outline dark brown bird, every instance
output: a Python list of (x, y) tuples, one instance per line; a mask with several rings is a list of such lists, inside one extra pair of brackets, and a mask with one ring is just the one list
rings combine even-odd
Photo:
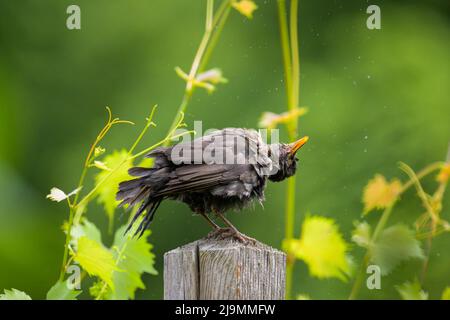
[[(160, 147), (150, 152), (147, 156), (154, 158), (154, 164), (152, 168), (133, 167), (129, 170), (129, 174), (138, 178), (120, 183), (117, 195), (117, 200), (122, 200), (121, 205), (127, 205), (131, 207), (141, 203), (127, 230), (128, 231), (139, 216), (145, 214), (135, 234), (140, 236), (147, 229), (154, 217), (156, 211), (163, 200), (168, 199), (174, 199), (186, 203), (194, 213), (202, 215), (214, 229), (210, 236), (232, 237), (243, 242), (247, 242), (252, 239), (240, 233), (223, 215), (227, 210), (239, 210), (256, 200), (262, 203), (267, 180), (276, 182), (281, 181), (295, 174), (297, 166), (296, 152), (308, 141), (308, 136), (290, 144), (277, 143), (271, 144), (266, 144), (259, 133), (254, 130), (235, 128), (226, 128), (201, 137), (189, 142), (184, 142), (168, 147)], [(208, 216), (212, 213), (224, 221), (228, 228), (221, 228)]]

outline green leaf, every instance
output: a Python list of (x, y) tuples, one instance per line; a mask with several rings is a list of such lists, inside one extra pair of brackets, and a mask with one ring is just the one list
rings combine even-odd
[(348, 245), (339, 232), (338, 227), (333, 219), (317, 216), (307, 216), (304, 221), (302, 227), (301, 239), (285, 239), (283, 243), (284, 250), (294, 255), (297, 259), (301, 259), (308, 265), (311, 275), (321, 278), (326, 278), (335, 277), (343, 281), (347, 281), (347, 277), (352, 273), (351, 258), (347, 255), (348, 249)]
[(98, 202), (104, 205), (104, 207), (110, 222), (110, 227), (112, 226), (115, 210), (119, 203), (116, 199), (116, 194), (118, 190), (119, 183), (133, 178), (128, 174), (128, 169), (132, 167), (133, 164), (131, 160), (126, 160), (128, 156), (128, 152), (125, 149), (120, 151), (114, 151), (112, 154), (105, 157), (102, 162), (107, 168), (114, 170), (114, 172), (107, 170), (101, 170), (95, 177), (96, 184), (102, 183), (98, 188), (97, 192), (98, 196)]
[(368, 248), (370, 244), (371, 238), (371, 228), (369, 224), (365, 222), (361, 222), (361, 223), (356, 222), (355, 224), (355, 228), (352, 233), (352, 240), (358, 245), (365, 248)]
[(71, 236), (73, 243), (74, 241), (74, 246), (76, 246), (78, 239), (84, 236), (85, 236), (90, 239), (99, 243), (102, 243), (101, 237), (101, 233), (99, 229), (93, 223), (89, 221), (85, 218), (83, 218), (82, 222), (73, 226), (71, 230)]
[(428, 298), (428, 293), (422, 290), (420, 284), (417, 279), (413, 282), (407, 282), (401, 285), (396, 286), (396, 288), (403, 300), (427, 300)]
[(5, 289), (3, 294), (0, 294), (0, 300), (32, 300), (30, 296), (28, 296), (25, 292), (12, 288), (14, 289), (9, 290)]
[(147, 239), (151, 232), (148, 229), (141, 238), (136, 238), (129, 236), (124, 236), (126, 226), (123, 226), (116, 231), (113, 247), (114, 253), (114, 257), (118, 263), (118, 267), (123, 272), (114, 272), (113, 277), (114, 285), (116, 289), (114, 292), (109, 291), (105, 298), (117, 300), (134, 299), (136, 289), (146, 289), (141, 277), (145, 272), (156, 276), (157, 272), (154, 266), (154, 255), (151, 251), (152, 245), (148, 243)]
[(76, 290), (70, 289), (70, 287), (67, 282), (68, 281), (58, 281), (48, 292), (46, 298), (48, 300), (76, 300), (76, 297), (83, 291), (79, 290)]
[(442, 294), (442, 295), (441, 299), (444, 300), (450, 300), (450, 286), (447, 286), (444, 290)]
[(403, 261), (412, 258), (423, 258), (424, 256), (419, 241), (415, 239), (414, 232), (404, 225), (395, 225), (384, 230), (380, 235), (371, 248), (371, 261), (380, 267), (382, 275), (387, 275), (399, 264)]
[(110, 288), (114, 291), (114, 284), (112, 279), (113, 273), (117, 269), (114, 258), (111, 252), (100, 243), (91, 239), (86, 236), (82, 236), (78, 241), (77, 247), (77, 251), (74, 256), (75, 261), (77, 261), (88, 274), (91, 275), (97, 276), (110, 286)]

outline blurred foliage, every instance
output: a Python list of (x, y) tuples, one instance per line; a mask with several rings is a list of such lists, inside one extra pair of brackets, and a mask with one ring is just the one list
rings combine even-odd
[(403, 300), (427, 300), (428, 298), (428, 294), (421, 289), (421, 285), (417, 279), (415, 281), (411, 282), (405, 282), (404, 284), (397, 286), (397, 288)]
[[(48, 2), (0, 0), (0, 206), (0, 288), (19, 288), (34, 298), (44, 298), (57, 279), (64, 240), (59, 227), (66, 216), (66, 211), (45, 199), (49, 187), (56, 185), (67, 191), (73, 190), (79, 178), (86, 148), (103, 120), (105, 104), (112, 106), (117, 114), (139, 123), (151, 104), (160, 104), (157, 119), (160, 128), (168, 127), (176, 112), (184, 87), (173, 70), (178, 65), (185, 71), (192, 61), (204, 23), (204, 3), (200, 1), (69, 1)], [(361, 193), (369, 178), (381, 172), (387, 176), (399, 176), (396, 164), (400, 159), (416, 169), (444, 159), (450, 135), (448, 106), (450, 9), (447, 1), (380, 2), (383, 29), (373, 31), (366, 28), (366, 2), (300, 1), (301, 103), (310, 107), (299, 131), (313, 137), (300, 154), (299, 182), (296, 189), (298, 222), (306, 211), (320, 212), (337, 222), (344, 241), (350, 241), (354, 223), (362, 211)], [(212, 95), (200, 91), (192, 100), (185, 121), (202, 120), (204, 128), (255, 127), (262, 112), (269, 110), (278, 115), (285, 111), (285, 97), (275, 1), (255, 1), (258, 7), (251, 21), (239, 14), (231, 14), (211, 61), (213, 65), (219, 65), (230, 82)], [(169, 201), (160, 207), (152, 228), (156, 276), (141, 275), (147, 290), (137, 292), (137, 298), (162, 298), (162, 253), (205, 235), (209, 227), (192, 216), (188, 207)], [(284, 184), (272, 184), (267, 188), (265, 209), (257, 208), (230, 217), (239, 229), (265, 243), (279, 248), (283, 237)], [(449, 233), (434, 237), (428, 260), (427, 275), (421, 287), (431, 300), (441, 298), (450, 281), (448, 270), (450, 264)], [(352, 284), (331, 279), (321, 280), (308, 276), (308, 265), (296, 263), (293, 292), (316, 299), (346, 299)], [(396, 286), (414, 280), (423, 262), (418, 259), (399, 266), (382, 279), (382, 290), (361, 289), (360, 298), (400, 298)], [(423, 213), (422, 200), (410, 192), (402, 195), (385, 231), (401, 222), (412, 226)], [(97, 205), (89, 205), (87, 217), (100, 227), (105, 247), (113, 252), (114, 235), (108, 232), (108, 218)], [(121, 126), (109, 134), (101, 144), (108, 150), (127, 148), (136, 131)], [(75, 3), (82, 8), (82, 31), (70, 31), (65, 28), (66, 7)], [(165, 137), (166, 130), (160, 129), (143, 138), (143, 144), (149, 146)], [(428, 176), (421, 182), (426, 191), (437, 182)], [(368, 225), (374, 225), (380, 217), (373, 213), (364, 217)], [(121, 213), (111, 217), (117, 226), (127, 222)], [(353, 250), (354, 260), (361, 261), (365, 250)], [(449, 208), (449, 196), (441, 200), (442, 208)], [(93, 179), (82, 190), (91, 190)], [(296, 224), (296, 234), (300, 234), (301, 224)], [(442, 217), (448, 219), (448, 211), (442, 211)]]

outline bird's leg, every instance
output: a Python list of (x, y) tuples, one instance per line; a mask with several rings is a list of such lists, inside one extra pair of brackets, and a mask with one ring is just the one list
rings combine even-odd
[(230, 228), (223, 228), (216, 224), (207, 214), (204, 213), (200, 214), (204, 217), (213, 229), (207, 236), (207, 238), (214, 238), (219, 237), (217, 236), (223, 237), (223, 233), (224, 234), (230, 233)]
[(201, 213), (201, 214), (207, 221), (214, 230), (218, 230), (221, 229), (220, 226), (219, 226), (211, 219), (204, 213)]
[(232, 237), (241, 242), (246, 243), (250, 243), (248, 242), (255, 244), (257, 241), (253, 238), (247, 236), (238, 231), (236, 227), (227, 219), (226, 219), (222, 213), (218, 212), (215, 213), (224, 221), (224, 222), (229, 228), (228, 232), (226, 232), (227, 235)]

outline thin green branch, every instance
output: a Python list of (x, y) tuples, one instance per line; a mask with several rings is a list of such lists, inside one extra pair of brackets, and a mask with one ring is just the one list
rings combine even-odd
[(146, 133), (151, 126), (156, 127), (156, 125), (152, 120), (155, 112), (157, 108), (157, 105), (154, 105), (150, 114), (148, 118), (146, 119), (147, 121), (146, 125), (134, 143), (130, 149), (129, 148), (128, 154), (131, 155)]
[(199, 73), (203, 71), (208, 63), (213, 52), (224, 28), (225, 23), (227, 20), (231, 10), (231, 0), (224, 0), (215, 15), (213, 23), (214, 28), (213, 33), (211, 37), (210, 42), (204, 54), (198, 70)]
[(430, 198), (429, 197), (425, 192), (418, 178), (411, 167), (406, 164), (402, 162), (400, 162), (399, 166), (401, 170), (405, 172), (416, 187), (417, 193), (422, 202), (423, 205), (429, 214), (432, 220), (436, 222), (439, 218), (432, 205), (430, 202)]
[[(83, 187), (87, 172), (94, 157), (93, 156), (96, 148), (100, 142), (115, 124), (133, 124), (132, 122), (128, 121), (121, 120), (118, 118), (113, 119), (111, 109), (107, 107), (108, 118), (107, 122), (97, 136), (94, 142), (91, 146), (84, 163), (83, 168), (78, 184), (77, 189)], [(59, 280), (62, 281), (64, 277), (69, 255), (68, 253), (72, 226), (75, 213), (78, 206), (78, 201), (80, 193), (79, 191), (75, 196), (74, 200), (71, 205), (69, 201), (69, 219), (67, 227), (66, 234), (62, 264), (59, 276)]]
[[(169, 144), (172, 139), (176, 139), (188, 134), (195, 133), (192, 129), (175, 135), (175, 130), (184, 125), (183, 122), (184, 114), (195, 87), (193, 84), (197, 75), (206, 65), (219, 38), (224, 26), (230, 12), (232, 0), (224, 0), (214, 15), (214, 0), (207, 0), (207, 4), (205, 24), (205, 31), (193, 61), (188, 77), (188, 79), (182, 101), (178, 109), (177, 115), (181, 115), (179, 119), (175, 118), (164, 139), (134, 155), (132, 154), (147, 131), (150, 127), (156, 125), (151, 121), (157, 106), (154, 106), (145, 126), (129, 150), (127, 158), (100, 181), (96, 185), (91, 191), (78, 202), (80, 194), (76, 195), (72, 205), (69, 201), (69, 217), (62, 266), (59, 278), (63, 281), (68, 260), (68, 250), (71, 236), (70, 235), (71, 229), (74, 221), (74, 217), (78, 209), (86, 205), (102, 184), (113, 174), (123, 166), (127, 161), (132, 160), (149, 152), (159, 146)], [(117, 118), (113, 119), (111, 110), (107, 106), (108, 115), (108, 119), (107, 123), (100, 132), (91, 147), (85, 160), (82, 173), (79, 182), (79, 188), (83, 185), (89, 168), (93, 159), (93, 155), (98, 144), (104, 137), (114, 124), (123, 124), (121, 123), (134, 124), (128, 121), (124, 121)]]
[[(174, 135), (174, 133), (181, 125), (182, 127), (182, 122), (184, 118), (184, 114), (181, 114), (176, 126), (164, 139), (143, 150), (137, 154), (133, 155), (129, 152), (127, 157), (116, 167), (109, 172), (104, 178), (100, 180), (88, 194), (79, 202), (78, 206), (83, 205), (89, 201), (92, 196), (94, 196), (100, 186), (101, 186), (116, 172), (124, 165), (129, 161), (133, 160), (146, 154), (157, 147), (164, 145), (168, 141), (172, 139), (176, 139), (182, 136), (190, 134), (195, 133), (193, 130), (185, 131), (179, 134)], [(144, 133), (148, 129), (150, 125), (148, 125), (149, 121), (151, 123), (151, 119), (150, 117), (146, 126), (143, 131)], [(141, 132), (138, 139), (142, 138), (143, 134)]]
[[(297, 108), (299, 105), (300, 76), (300, 58), (299, 54), (298, 33), (298, 0), (291, 0), (290, 19), (290, 44), (291, 48), (292, 68), (292, 88), (291, 101), (288, 108), (292, 109)], [(296, 129), (297, 125), (297, 120), (295, 117), (292, 121), (292, 127)], [(295, 137), (295, 131), (294, 134), (294, 139)]]
[(280, 36), (282, 53), (284, 70), (285, 85), (288, 104), (289, 106), (292, 93), (292, 76), (291, 55), (289, 45), (289, 35), (286, 10), (286, 5), (285, 0), (277, 0), (278, 12), (278, 16)]
[[(298, 45), (298, 0), (291, 0), (289, 27), (288, 25), (285, 0), (277, 0), (281, 46), (282, 51), (287, 100), (287, 106), (288, 110), (292, 110), (298, 107), (299, 103), (300, 81), (300, 61)], [(294, 238), (295, 214), (296, 200), (295, 196), (296, 186), (296, 181), (295, 177), (288, 178), (286, 196), (285, 221), (285, 239)], [(291, 298), (292, 283), (295, 258), (288, 256), (287, 262), (286, 279), (286, 292), (287, 300)], [(297, 133), (298, 121), (296, 117), (286, 124), (290, 140), (295, 140)]]
[[(195, 89), (194, 83), (197, 75), (206, 65), (218, 40), (229, 12), (231, 1), (227, 0), (224, 0), (222, 4), (214, 15), (214, 4), (213, 0), (208, 0), (207, 3), (205, 25), (205, 30), (191, 66), (186, 85), (182, 100), (176, 114), (185, 113), (185, 112)], [(176, 126), (177, 119), (175, 117), (169, 129), (169, 132), (173, 131)], [(166, 141), (164, 145), (168, 145), (171, 141)]]

